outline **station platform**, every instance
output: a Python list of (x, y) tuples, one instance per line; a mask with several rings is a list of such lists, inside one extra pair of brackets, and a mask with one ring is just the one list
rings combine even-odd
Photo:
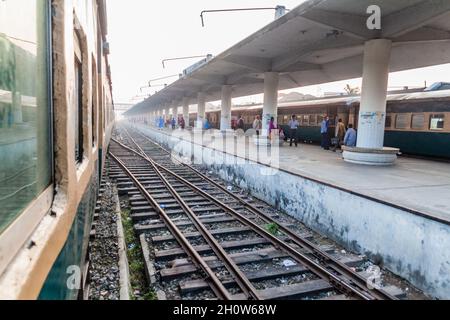
[[(256, 160), (251, 156), (258, 154), (258, 148), (252, 139), (236, 139), (236, 148), (230, 148), (220, 139), (206, 139), (201, 142), (203, 146), (248, 159), (256, 162), (336, 188), (419, 215), (450, 224), (450, 163), (404, 157), (400, 157), (394, 166), (382, 167), (376, 167), (346, 163), (343, 159), (341, 152), (326, 151), (315, 145), (299, 143), (298, 147), (290, 147), (288, 142), (279, 148), (279, 161), (275, 165), (270, 157), (259, 156)], [(169, 135), (173, 134), (187, 141), (192, 140), (192, 135), (188, 134), (184, 135), (180, 130), (162, 129), (151, 128)], [(238, 150), (246, 150), (244, 155)], [(193, 143), (199, 143), (198, 139)]]

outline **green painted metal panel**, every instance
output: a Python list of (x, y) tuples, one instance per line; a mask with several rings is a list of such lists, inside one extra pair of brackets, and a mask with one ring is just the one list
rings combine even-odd
[(403, 153), (408, 154), (424, 156), (428, 156), (446, 158), (450, 158), (450, 133), (432, 132), (421, 132), (399, 131), (386, 131), (385, 136), (385, 146), (399, 148)]
[[(297, 137), (299, 141), (306, 141), (316, 143), (320, 143), (321, 141), (320, 127), (316, 126), (300, 126), (297, 130)], [(290, 131), (289, 126), (283, 124), (282, 128), (287, 135), (288, 137)]]
[(71, 273), (68, 273), (68, 268), (72, 266), (78, 266), (79, 270), (83, 270), (89, 241), (89, 236), (92, 224), (93, 214), (94, 214), (98, 188), (97, 183), (97, 175), (94, 174), (92, 180), (87, 189), (77, 210), (76, 216), (65, 244), (50, 272), (39, 295), (39, 300), (73, 300), (78, 298), (78, 290), (69, 288), (67, 282)]

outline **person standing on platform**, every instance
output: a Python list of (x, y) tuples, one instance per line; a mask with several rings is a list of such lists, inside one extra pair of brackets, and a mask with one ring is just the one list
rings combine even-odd
[(290, 129), (289, 135), (290, 139), (290, 147), (292, 147), (294, 141), (297, 148), (298, 146), (297, 132), (299, 125), (299, 123), (296, 115), (292, 115), (291, 119), (288, 124)]
[(345, 135), (344, 140), (344, 145), (348, 147), (356, 147), (357, 137), (357, 133), (352, 124), (349, 124), (348, 129)]
[(281, 129), (278, 128), (278, 126), (275, 121), (274, 117), (271, 117), (269, 124), (269, 140), (271, 140), (274, 133), (278, 136), (280, 135)]
[(325, 116), (321, 124), (321, 130), (322, 140), (321, 147), (325, 150), (329, 150), (330, 148), (329, 126), (329, 117), (327, 116)]
[(336, 126), (335, 135), (337, 143), (336, 144), (334, 147), (334, 151), (336, 151), (337, 148), (340, 148), (344, 141), (344, 140), (346, 133), (346, 129), (342, 119), (340, 119), (339, 118), (338, 123)]
[(232, 118), (231, 121), (231, 128), (232, 130), (236, 130), (237, 128), (237, 120), (234, 118)]
[(237, 125), (237, 129), (240, 129), (244, 131), (245, 127), (244, 121), (242, 117), (242, 115), (240, 115), (238, 121)]
[(176, 122), (175, 117), (172, 117), (171, 124), (172, 130), (175, 130), (176, 128)]
[(259, 115), (258, 114), (255, 118), (255, 119), (252, 126), (255, 131), (256, 131), (256, 135), (259, 136), (262, 129), (262, 122)]
[(277, 128), (274, 120), (274, 117), (271, 117), (269, 124), (269, 140), (271, 140), (272, 136), (272, 131), (276, 129)]
[(185, 122), (184, 117), (180, 117), (179, 122), (179, 124), (182, 130), (186, 129), (185, 128)]
[(202, 127), (206, 130), (209, 130), (210, 128), (210, 124), (208, 118), (205, 118), (204, 125), (204, 127)]

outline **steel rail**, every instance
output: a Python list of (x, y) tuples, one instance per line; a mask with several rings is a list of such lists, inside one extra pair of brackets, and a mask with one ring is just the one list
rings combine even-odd
[(110, 157), (117, 163), (133, 182), (147, 201), (149, 202), (162, 218), (167, 227), (184, 250), (192, 259), (193, 263), (208, 276), (206, 280), (217, 297), (226, 300), (231, 300), (232, 296), (219, 279), (213, 270), (208, 265), (205, 261), (194, 248), (180, 230), (173, 222), (164, 210), (158, 205), (157, 201), (153, 198), (142, 184), (138, 180), (135, 176), (127, 167), (123, 162), (110, 151), (109, 152)]
[[(355, 285), (357, 285), (360, 289), (364, 290), (368, 287), (366, 279), (352, 270), (347, 266), (319, 248), (319, 247), (310, 241), (299, 236), (293, 231), (282, 225), (278, 224), (276, 220), (259, 209), (248, 203), (196, 169), (180, 160), (176, 159), (179, 163), (195, 172), (198, 176), (212, 184), (239, 202), (252, 212), (260, 216), (268, 223), (274, 223), (278, 225), (280, 231), (281, 231), (290, 237), (293, 242), (299, 246), (309, 251), (330, 268), (339, 273), (351, 279)], [(373, 287), (373, 289), (369, 289), (370, 294), (381, 300), (398, 300), (398, 299), (380, 288)], [(138, 132), (142, 137), (163, 150), (172, 156), (175, 156), (164, 148)]]
[[(240, 222), (251, 227), (254, 231), (264, 238), (270, 241), (274, 246), (283, 250), (301, 264), (305, 265), (313, 273), (317, 276), (329, 282), (338, 290), (345, 293), (349, 293), (363, 300), (374, 300), (374, 297), (364, 290), (356, 288), (349, 283), (337, 276), (304, 254), (298, 251), (286, 243), (286, 242), (279, 239), (252, 221), (235, 210), (207, 193), (172, 171), (158, 164), (158, 166), (195, 191), (199, 193), (209, 200), (215, 203), (224, 210), (229, 213)], [(122, 144), (116, 140), (113, 140), (122, 146), (140, 156), (144, 159), (148, 159), (148, 156), (141, 155), (140, 153)]]
[[(138, 148), (141, 153), (150, 164), (152, 168), (169, 191), (189, 217), (202, 236), (207, 242), (214, 252), (222, 261), (227, 269), (233, 277), (242, 291), (249, 299), (260, 300), (257, 290), (231, 258), (228, 254), (200, 220), (196, 214), (192, 210), (173, 187), (167, 179), (163, 175), (153, 160), (148, 157), (127, 131), (126, 131), (130, 139)], [(113, 139), (111, 140), (122, 146), (117, 140)]]

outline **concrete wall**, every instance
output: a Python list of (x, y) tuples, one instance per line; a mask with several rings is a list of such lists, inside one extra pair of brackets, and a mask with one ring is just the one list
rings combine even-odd
[(225, 180), (248, 190), (256, 197), (273, 205), (292, 216), (297, 218), (309, 227), (327, 236), (352, 251), (366, 255), (376, 262), (380, 263), (396, 274), (408, 280), (415, 286), (434, 296), (441, 298), (450, 298), (450, 235), (450, 226), (419, 216), (313, 181), (282, 171), (269, 172), (268, 167), (252, 162), (246, 162), (231, 155), (172, 137), (163, 132), (139, 126), (140, 130), (153, 139), (184, 157), (208, 164), (208, 169), (216, 172)]

